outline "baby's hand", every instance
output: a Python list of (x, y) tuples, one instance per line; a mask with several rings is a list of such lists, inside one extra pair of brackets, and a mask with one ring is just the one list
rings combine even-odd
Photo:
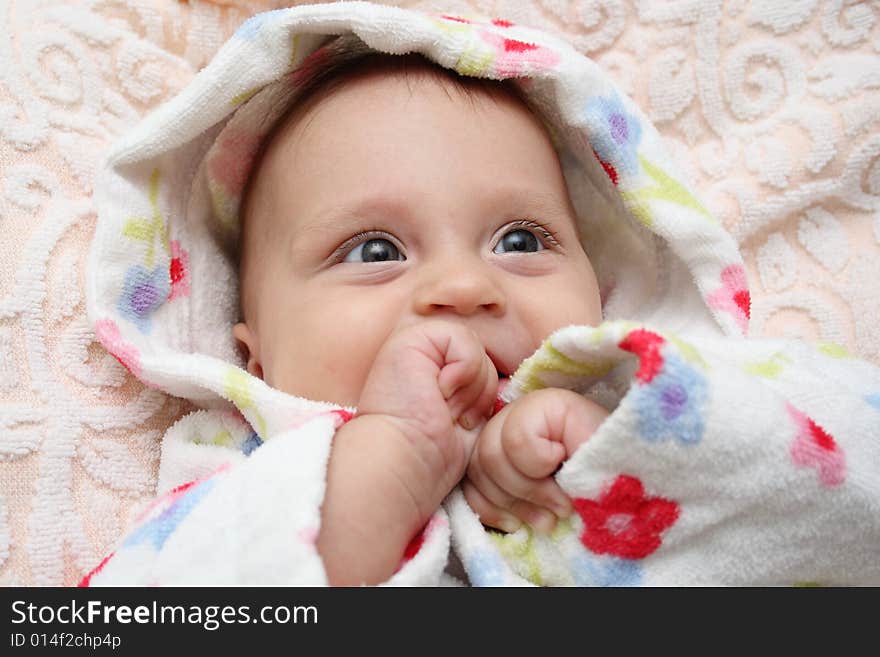
[(492, 413), (498, 383), (496, 370), (475, 333), (462, 325), (445, 321), (433, 320), (411, 326), (392, 335), (378, 353), (358, 403), (358, 416), (378, 416), (391, 423), (405, 439), (410, 458), (397, 463), (403, 471), (395, 473), (404, 482), (413, 482), (419, 489), (410, 491), (417, 500), (424, 499), (431, 513), (463, 476), (480, 427)]
[(595, 432), (608, 413), (596, 403), (571, 391), (551, 388), (530, 393), (511, 403), (492, 418), (481, 432), (471, 458), (463, 488), (466, 500), (483, 524), (509, 532), (517, 530), (522, 520), (541, 532), (551, 532), (558, 518), (567, 517), (572, 509), (570, 500), (551, 476), (568, 457)]
[(322, 523), (317, 545), (330, 583), (346, 585), (373, 584), (386, 580), (399, 564), (406, 547), (464, 474), (476, 437), (493, 407), (497, 386), (497, 372), (476, 335), (462, 325), (433, 320), (400, 330), (388, 339), (377, 355), (359, 400), (357, 415), (336, 432), (328, 466), (327, 487), (322, 508)]

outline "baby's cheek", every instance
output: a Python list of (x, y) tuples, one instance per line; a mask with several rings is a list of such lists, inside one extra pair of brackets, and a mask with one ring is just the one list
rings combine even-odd
[(336, 358), (333, 350), (322, 347), (311, 349), (309, 353), (298, 351), (289, 351), (275, 361), (264, 365), (265, 382), (274, 388), (291, 395), (315, 401), (322, 401), (347, 406), (355, 406), (359, 395), (359, 382), (354, 379), (354, 372), (346, 365), (345, 361)]

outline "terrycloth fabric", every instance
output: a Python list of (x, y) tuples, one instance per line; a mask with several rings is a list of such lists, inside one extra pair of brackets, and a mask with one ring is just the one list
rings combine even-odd
[(229, 329), (237, 317), (237, 285), (233, 254), (241, 195), (257, 147), (283, 108), (296, 101), (297, 86), (328, 50), (367, 47), (390, 53), (417, 52), (463, 75), (516, 79), (544, 117), (554, 137), (589, 254), (600, 278), (606, 318), (629, 320), (561, 330), (519, 368), (508, 391), (511, 398), (547, 384), (589, 392), (616, 410), (557, 475), (579, 512), (550, 539), (530, 539), (524, 532), (492, 539), (456, 492), (413, 541), (390, 584), (439, 584), (451, 537), (473, 583), (713, 583), (880, 583), (880, 411), (880, 374), (871, 366), (846, 357), (835, 361), (832, 386), (821, 353), (796, 343), (757, 343), (745, 340), (750, 296), (736, 246), (673, 169), (654, 128), (595, 64), (555, 37), (502, 21), (478, 22), (354, 2), (269, 12), (247, 21), (188, 89), (137, 126), (107, 157), (95, 192), (99, 215), (87, 282), (88, 310), (101, 343), (141, 381), (209, 408), (181, 420), (164, 439), (160, 483), (168, 492), (90, 578), (90, 583), (326, 583), (315, 545), (331, 436), (353, 411), (280, 393), (241, 369)]
[(585, 390), (602, 380), (611, 398), (626, 390), (615, 411), (564, 465), (555, 478), (574, 502), (575, 513), (548, 537), (524, 528), (510, 535), (484, 530), (457, 491), (447, 502), (456, 548), (474, 584), (509, 585), (527, 582), (545, 585), (730, 585), (867, 584), (880, 582), (880, 395), (880, 373), (875, 366), (852, 358), (838, 347), (777, 340), (688, 339), (621, 321), (594, 328), (572, 327), (557, 331), (520, 368), (504, 396), (513, 399), (531, 390), (551, 386)]

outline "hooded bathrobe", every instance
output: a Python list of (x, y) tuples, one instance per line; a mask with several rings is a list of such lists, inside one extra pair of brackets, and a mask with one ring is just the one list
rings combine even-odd
[(364, 3), (339, 3), (271, 11), (247, 21), (186, 90), (149, 116), (114, 146), (101, 167), (95, 194), (99, 216), (87, 276), (88, 313), (101, 344), (144, 384), (187, 399), (200, 408), (173, 425), (163, 440), (157, 498), (117, 548), (83, 580), (87, 584), (326, 584), (325, 570), (315, 546), (333, 434), (357, 410), (282, 394), (245, 371), (230, 332), (239, 312), (235, 256), (241, 197), (260, 143), (331, 49), (367, 48), (392, 54), (417, 53), (461, 75), (514, 80), (547, 127), (559, 155), (588, 253), (599, 278), (605, 321), (598, 327), (572, 326), (555, 331), (517, 370), (503, 394), (505, 403), (543, 387), (569, 388), (603, 403), (612, 413), (554, 476), (573, 501), (575, 512), (547, 536), (525, 528), (508, 535), (485, 529), (456, 488), (410, 544), (389, 584), (440, 585), (453, 551), (472, 585), (704, 585), (880, 584), (880, 370), (831, 344), (748, 339), (749, 291), (735, 242), (688, 187), (649, 121), (594, 63), (560, 39), (509, 22), (427, 14)]

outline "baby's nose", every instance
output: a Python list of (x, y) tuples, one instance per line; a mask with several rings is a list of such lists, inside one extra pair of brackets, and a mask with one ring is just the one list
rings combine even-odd
[(414, 311), (420, 315), (429, 315), (440, 312), (451, 312), (465, 316), (471, 315), (482, 311), (498, 316), (505, 312), (505, 296), (501, 286), (492, 273), (488, 264), (459, 258), (454, 261), (435, 264), (426, 272), (414, 295)]

